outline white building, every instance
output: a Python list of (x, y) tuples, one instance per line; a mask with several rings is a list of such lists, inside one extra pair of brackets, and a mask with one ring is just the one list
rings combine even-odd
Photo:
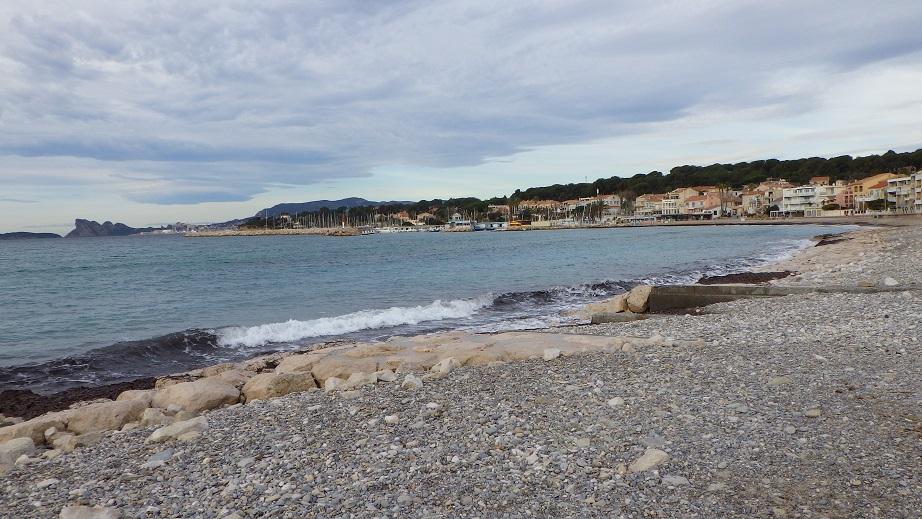
[(824, 205), (835, 203), (837, 194), (847, 188), (840, 182), (833, 185), (819, 185), (813, 184), (783, 189), (780, 211), (786, 213), (802, 213), (806, 216), (814, 216), (821, 211)]
[(912, 212), (915, 199), (913, 185), (913, 177), (910, 176), (892, 178), (887, 181), (887, 204), (889, 208), (893, 209), (898, 213)]

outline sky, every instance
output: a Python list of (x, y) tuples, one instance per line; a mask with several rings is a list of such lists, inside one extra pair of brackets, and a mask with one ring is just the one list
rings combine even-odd
[(678, 165), (915, 150), (922, 145), (922, 2), (912, 1), (677, 1), (351, 1), (80, 1), (5, 0), (0, 11), (0, 231), (68, 232), (75, 218), (118, 221), (135, 226), (183, 222), (213, 222), (248, 216), (277, 203), (360, 196), (374, 201), (506, 195), (518, 188), (667, 170)]

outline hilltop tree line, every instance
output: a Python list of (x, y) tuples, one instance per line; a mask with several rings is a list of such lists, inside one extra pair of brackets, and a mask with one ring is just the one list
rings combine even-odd
[(812, 176), (829, 176), (831, 181), (859, 179), (877, 173), (895, 171), (907, 167), (922, 168), (922, 148), (913, 152), (898, 153), (889, 151), (881, 155), (872, 155), (861, 157), (841, 156), (827, 159), (818, 157), (790, 160), (780, 160), (774, 159), (704, 166), (685, 165), (672, 168), (668, 174), (656, 171), (627, 178), (613, 177), (589, 183), (561, 184), (515, 191), (511, 197), (515, 200), (564, 200), (592, 196), (597, 193), (608, 194), (622, 194), (628, 197), (651, 193), (663, 193), (681, 187), (701, 185), (724, 185), (734, 188), (740, 188), (748, 184), (754, 184), (770, 178), (783, 178), (795, 184), (806, 184)]
[[(922, 168), (922, 149), (911, 152), (898, 153), (891, 150), (883, 154), (859, 157), (841, 156), (827, 159), (818, 157), (790, 160), (773, 159), (704, 166), (685, 165), (672, 168), (668, 174), (656, 171), (627, 178), (618, 177), (602, 178), (593, 182), (562, 184), (517, 190), (509, 197), (499, 197), (483, 200), (474, 197), (425, 200), (410, 204), (395, 204), (346, 208), (324, 208), (320, 210), (291, 216), (321, 222), (340, 222), (345, 218), (350, 222), (373, 222), (377, 215), (388, 215), (405, 211), (413, 215), (430, 212), (434, 217), (433, 224), (445, 223), (456, 212), (468, 217), (479, 216), (490, 218), (498, 216), (487, 209), (491, 205), (502, 205), (527, 200), (552, 200), (561, 201), (603, 194), (617, 194), (628, 200), (642, 194), (667, 192), (673, 189), (686, 186), (709, 185), (738, 188), (770, 179), (783, 178), (795, 184), (806, 184), (812, 176), (829, 176), (831, 181), (859, 179), (878, 173), (895, 171), (908, 167)], [(255, 217), (245, 223), (243, 227), (279, 226), (279, 219)]]

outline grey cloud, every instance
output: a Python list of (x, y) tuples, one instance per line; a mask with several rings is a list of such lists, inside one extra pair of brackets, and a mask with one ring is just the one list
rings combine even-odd
[(246, 3), (212, 2), (133, 4), (89, 1), (79, 14), (52, 3), (10, 14), (0, 27), (0, 53), (14, 63), (12, 80), (0, 84), (0, 98), (5, 99), (0, 153), (25, 157), (70, 157), (97, 160), (113, 170), (155, 181), (157, 190), (124, 192), (131, 200), (156, 203), (244, 200), (274, 184), (306, 185), (330, 179), (365, 176), (376, 167), (400, 164), (435, 167), (468, 166), (542, 146), (575, 143), (645, 131), (648, 124), (678, 120), (709, 107), (731, 110), (771, 107), (778, 112), (804, 113), (822, 102), (823, 84), (812, 84), (794, 92), (773, 92), (765, 86), (793, 71), (818, 69), (829, 76), (895, 58), (917, 55), (922, 49), (922, 9), (917, 2), (899, 1), (871, 9), (866, 2), (712, 2), (653, 5), (647, 2), (595, 0), (559, 3), (513, 2), (406, 2)]

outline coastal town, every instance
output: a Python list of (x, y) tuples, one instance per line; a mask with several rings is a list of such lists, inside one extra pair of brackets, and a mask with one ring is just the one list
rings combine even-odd
[(771, 178), (737, 188), (724, 185), (698, 185), (676, 188), (664, 193), (646, 193), (635, 196), (628, 193), (595, 195), (565, 200), (505, 198), (486, 203), (452, 206), (450, 201), (419, 202), (416, 210), (404, 208), (389, 211), (387, 206), (354, 208), (324, 208), (318, 212), (294, 214), (285, 211), (271, 216), (268, 211), (232, 228), (197, 227), (176, 223), (175, 230), (191, 237), (255, 235), (301, 235), (346, 236), (413, 232), (455, 232), (533, 230), (698, 223), (786, 223), (798, 218), (803, 220), (891, 216), (922, 214), (922, 171), (911, 166), (852, 180), (832, 180), (830, 176), (813, 176), (807, 183), (797, 184), (782, 178)]
[(512, 222), (526, 220), (531, 227), (546, 227), (576, 225), (580, 223), (629, 223), (647, 221), (709, 220), (723, 218), (762, 218), (831, 217), (861, 215), (922, 214), (922, 172), (907, 168), (900, 172), (879, 173), (854, 181), (831, 181), (829, 176), (812, 177), (806, 185), (796, 185), (783, 179), (770, 179), (737, 190), (724, 186), (693, 186), (677, 188), (666, 193), (643, 194), (632, 199), (613, 194), (604, 194), (559, 202), (551, 200), (522, 200), (506, 206), (490, 205), (490, 211), (503, 215), (513, 214)]

